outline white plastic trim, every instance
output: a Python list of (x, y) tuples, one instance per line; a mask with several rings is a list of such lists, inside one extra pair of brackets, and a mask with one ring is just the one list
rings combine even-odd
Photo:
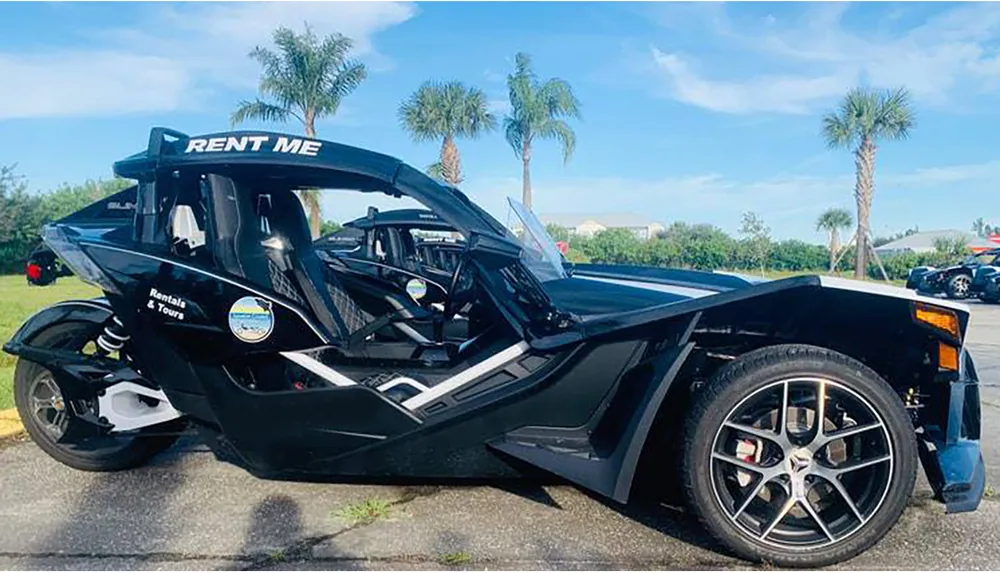
[[(130, 382), (120, 382), (106, 388), (104, 395), (98, 397), (98, 411), (100, 416), (104, 418), (113, 426), (111, 433), (128, 431), (150, 426), (179, 418), (182, 414), (173, 408), (165, 394), (160, 390), (155, 390)], [(140, 400), (138, 396), (145, 396), (160, 401), (156, 406), (151, 406)]]
[(441, 382), (424, 392), (403, 402), (403, 406), (408, 409), (413, 410), (455, 390), (464, 385), (495, 369), (508, 363), (525, 353), (531, 346), (526, 342), (522, 341), (461, 372), (450, 378)]

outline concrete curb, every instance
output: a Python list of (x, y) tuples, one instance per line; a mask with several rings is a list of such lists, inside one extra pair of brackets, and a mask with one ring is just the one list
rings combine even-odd
[(15, 408), (0, 410), (0, 440), (16, 436), (22, 434), (25, 430), (21, 421)]

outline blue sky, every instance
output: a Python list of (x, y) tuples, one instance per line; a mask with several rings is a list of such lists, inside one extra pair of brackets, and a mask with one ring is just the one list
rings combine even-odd
[[(151, 125), (166, 125), (192, 134), (228, 129), (228, 114), (240, 99), (254, 97), (259, 69), (246, 55), (256, 44), (269, 44), (271, 30), (279, 23), (299, 28), (307, 19), (319, 33), (339, 31), (356, 39), (357, 55), (370, 66), (370, 78), (346, 100), (339, 116), (318, 123), (319, 137), (380, 150), (422, 167), (436, 160), (437, 145), (413, 143), (397, 126), (396, 106), (426, 79), (455, 79), (484, 88), (498, 113), (504, 113), (505, 75), (517, 50), (531, 53), (540, 76), (570, 80), (583, 106), (576, 155), (564, 166), (555, 143), (537, 143), (532, 165), (537, 213), (634, 212), (662, 221), (710, 222), (735, 233), (743, 210), (760, 212), (777, 237), (822, 241), (813, 224), (818, 213), (829, 205), (853, 208), (853, 160), (848, 152), (827, 150), (819, 136), (820, 119), (852, 85), (907, 86), (913, 94), (918, 123), (910, 141), (885, 143), (879, 150), (873, 228), (878, 235), (906, 229), (968, 228), (976, 216), (1000, 224), (1000, 105), (1000, 5), (991, 3), (734, 3), (388, 3), (69, 3), (0, 3), (0, 164), (17, 163), (33, 189), (47, 189), (61, 182), (109, 176), (111, 162), (143, 147)], [(504, 196), (520, 196), (520, 164), (498, 132), (475, 141), (459, 141), (466, 181), (463, 188), (485, 207), (503, 217)], [(364, 213), (363, 198), (334, 194), (324, 203), (325, 216), (342, 221)], [(249, 125), (295, 132), (300, 126)]]

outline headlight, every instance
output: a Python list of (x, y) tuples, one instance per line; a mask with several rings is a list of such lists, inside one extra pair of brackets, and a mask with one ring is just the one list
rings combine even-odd
[(68, 238), (65, 229), (58, 225), (46, 225), (42, 231), (42, 239), (53, 251), (80, 279), (105, 291), (120, 295), (119, 290), (115, 285), (92, 259), (88, 256), (73, 242)]

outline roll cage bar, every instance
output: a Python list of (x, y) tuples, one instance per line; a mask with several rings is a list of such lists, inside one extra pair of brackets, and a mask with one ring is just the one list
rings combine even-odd
[(458, 188), (443, 184), (396, 158), (375, 152), (338, 143), (275, 132), (257, 131), (233, 131), (191, 136), (169, 128), (158, 127), (151, 129), (147, 149), (115, 162), (113, 169), (116, 175), (144, 182), (154, 181), (159, 173), (190, 169), (219, 168), (237, 171), (260, 169), (269, 175), (281, 177), (286, 183), (303, 188), (349, 189), (364, 192), (381, 192), (394, 197), (407, 196), (416, 200), (467, 237), (474, 233), (506, 240), (508, 232), (502, 224), (472, 202)]

